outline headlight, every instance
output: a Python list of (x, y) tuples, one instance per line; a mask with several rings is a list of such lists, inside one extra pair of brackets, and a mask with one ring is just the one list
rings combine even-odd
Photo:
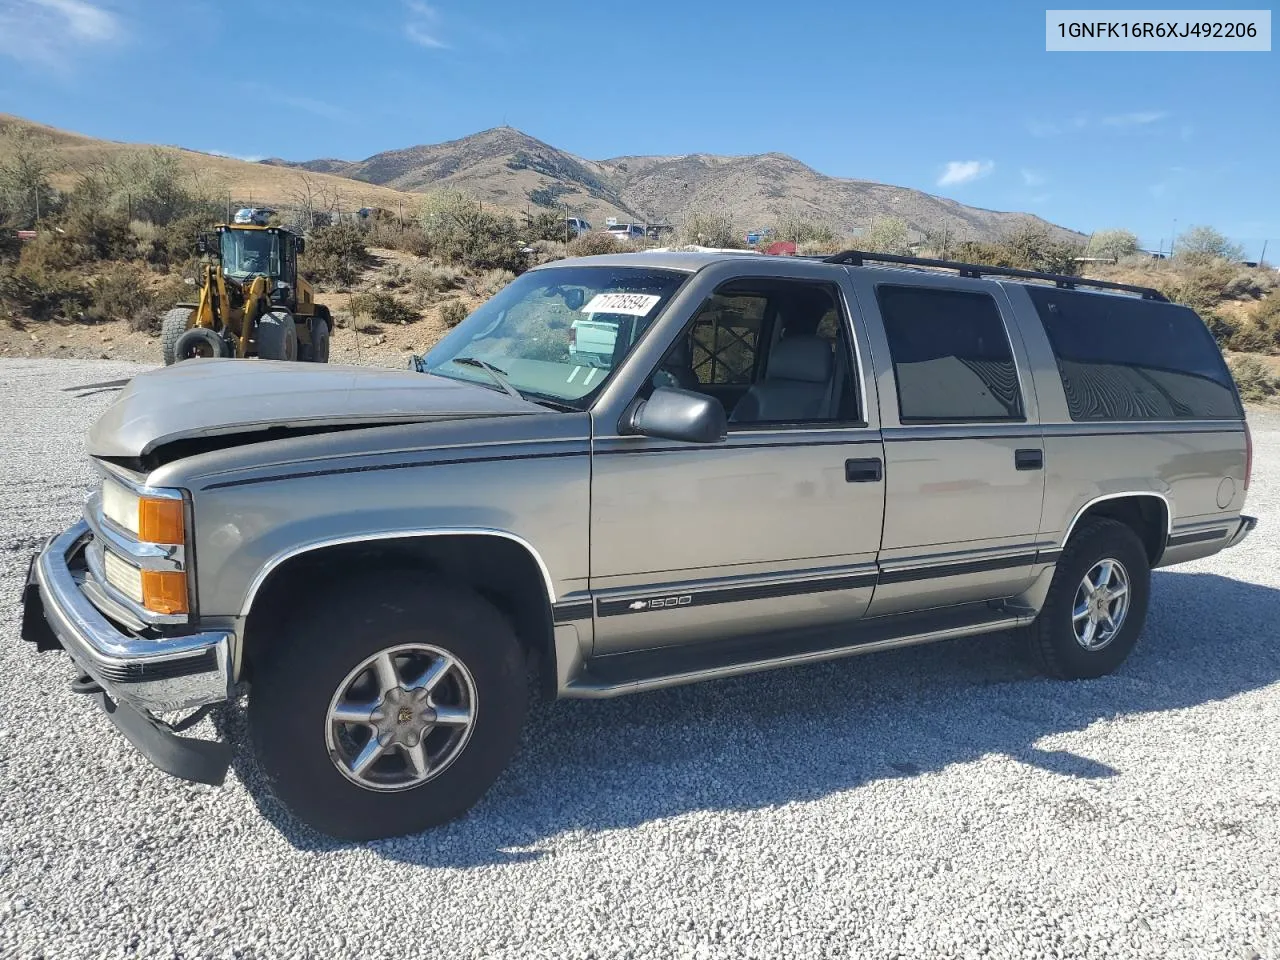
[[(184, 558), (177, 551), (167, 562), (168, 569), (158, 569), (159, 561), (142, 550), (135, 550), (129, 541), (104, 543), (103, 572), (108, 583), (123, 595), (148, 611), (166, 615), (189, 613), (187, 572)], [(140, 494), (112, 480), (105, 480), (102, 487), (101, 510), (104, 517), (139, 543), (183, 546), (185, 541), (185, 517), (184, 502), (179, 491)]]
[(180, 495), (161, 497), (140, 495), (108, 479), (102, 488), (102, 508), (104, 516), (142, 542), (173, 545), (182, 545), (185, 541), (184, 505)]

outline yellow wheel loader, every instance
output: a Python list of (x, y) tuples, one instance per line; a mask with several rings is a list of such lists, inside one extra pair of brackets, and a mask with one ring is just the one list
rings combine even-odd
[(327, 308), (315, 302), (313, 286), (298, 275), (297, 259), (304, 249), (304, 238), (285, 228), (269, 226), (255, 210), (238, 212), (232, 223), (218, 225), (213, 233), (198, 237), (197, 249), (204, 257), (198, 302), (180, 304), (162, 318), (161, 342), (165, 365), (196, 357), (232, 357), (327, 363), (333, 321)]

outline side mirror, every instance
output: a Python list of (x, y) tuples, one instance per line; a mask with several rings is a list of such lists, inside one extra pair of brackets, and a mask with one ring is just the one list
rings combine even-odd
[(197, 235), (196, 240), (196, 252), (201, 255), (209, 254), (214, 247), (212, 240), (211, 235), (207, 233), (202, 233)]
[(636, 434), (658, 438), (695, 443), (716, 443), (724, 440), (727, 435), (727, 418), (723, 407), (718, 400), (697, 392), (667, 387), (657, 387), (649, 399), (633, 404), (623, 416), (620, 432), (624, 434)]
[(302, 255), (305, 251), (305, 239), (299, 236), (296, 240), (296, 251), (297, 255)]

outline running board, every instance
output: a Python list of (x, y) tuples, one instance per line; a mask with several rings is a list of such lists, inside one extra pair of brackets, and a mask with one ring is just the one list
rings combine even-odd
[(560, 691), (564, 698), (598, 699), (759, 672), (777, 668), (825, 661), (861, 654), (1016, 628), (1029, 623), (1033, 617), (991, 607), (984, 602), (906, 615), (868, 619), (826, 628), (679, 647), (675, 646), (599, 657), (587, 662), (579, 675)]

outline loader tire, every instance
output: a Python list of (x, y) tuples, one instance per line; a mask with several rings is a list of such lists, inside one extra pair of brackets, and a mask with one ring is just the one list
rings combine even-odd
[(330, 343), (330, 327), (323, 317), (318, 316), (311, 319), (308, 324), (310, 339), (310, 343), (299, 347), (299, 359), (304, 361), (318, 363), (327, 363), (329, 359)]
[(296, 361), (298, 357), (298, 342), (294, 317), (286, 311), (276, 310), (266, 314), (259, 321), (257, 327), (257, 353), (259, 358), (266, 360)]
[(194, 327), (182, 333), (174, 346), (174, 362), (197, 358), (222, 358), (228, 356), (228, 346), (225, 340), (212, 330), (200, 327)]
[(186, 330), (190, 320), (192, 311), (187, 308), (174, 308), (165, 313), (161, 321), (161, 342), (164, 365), (172, 365), (177, 358), (175, 348), (179, 339)]

